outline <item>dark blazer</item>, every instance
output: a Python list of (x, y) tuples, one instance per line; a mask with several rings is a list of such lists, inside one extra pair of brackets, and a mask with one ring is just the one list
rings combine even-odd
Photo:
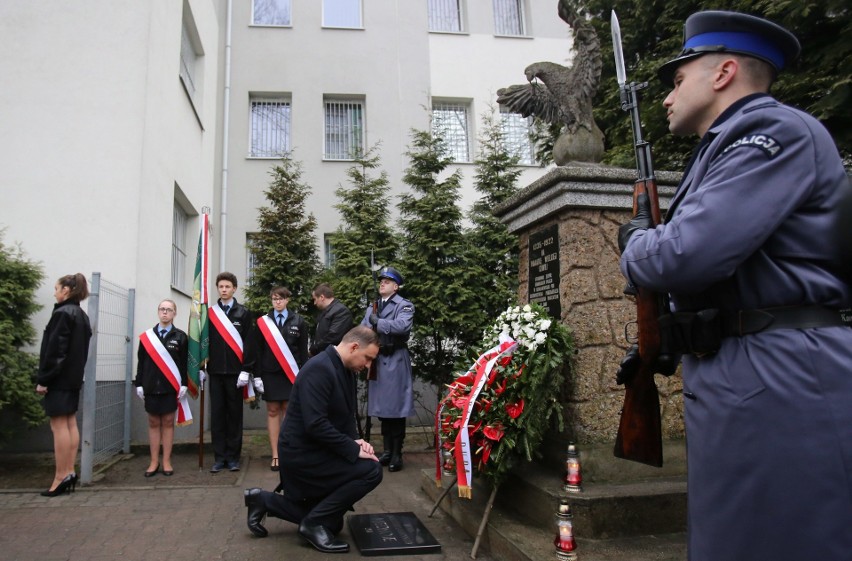
[[(137, 373), (134, 382), (134, 386), (143, 388), (145, 395), (177, 393), (165, 376), (151, 358), (144, 347), (140, 342), (137, 353)], [(177, 365), (181, 376), (181, 385), (187, 386), (188, 341), (186, 333), (172, 325), (170, 330), (163, 339), (164, 346)], [(159, 323), (153, 327), (156, 334), (159, 330)]]
[(356, 400), (356, 382), (354, 373), (346, 370), (336, 349), (330, 346), (320, 354), (310, 359), (300, 371), (295, 383), (279, 439), (279, 455), (282, 467), (281, 476), (286, 494), (296, 499), (310, 497), (325, 496), (328, 492), (322, 479), (328, 475), (351, 469), (358, 459), (360, 449), (355, 418)]
[(83, 383), (85, 365), (87, 361), (89, 342), (92, 332), (88, 316), (82, 309), (77, 301), (66, 301), (55, 304), (53, 313), (45, 329), (42, 340), (37, 378), (37, 383), (48, 388), (74, 390), (79, 389)]
[(343, 337), (353, 326), (353, 316), (350, 310), (339, 300), (335, 299), (332, 303), (321, 312), (317, 319), (315, 334), (310, 349), (311, 356), (315, 356), (325, 349), (328, 345), (336, 345), (341, 341)]
[[(241, 363), (237, 356), (224, 340), (212, 324), (209, 329), (209, 340), (210, 350), (207, 372), (214, 375), (223, 374), (237, 375), (242, 371), (253, 372), (255, 351), (252, 341), (253, 322), (249, 311), (234, 298), (233, 303), (227, 315), (243, 339), (243, 359)], [(220, 301), (213, 305), (218, 306)]]

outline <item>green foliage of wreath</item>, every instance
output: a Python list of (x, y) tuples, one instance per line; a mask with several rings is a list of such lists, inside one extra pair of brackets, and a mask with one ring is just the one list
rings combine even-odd
[[(494, 485), (500, 485), (511, 468), (523, 459), (531, 461), (534, 455), (540, 456), (538, 449), (549, 427), (563, 429), (562, 406), (559, 398), (574, 354), (573, 337), (566, 326), (548, 317), (544, 308), (536, 304), (508, 308), (485, 332), (482, 343), (483, 351), (498, 346), (500, 334), (508, 335), (519, 344), (511, 356), (498, 361), (474, 403), (474, 408), (466, 428), (469, 434), (474, 472), (485, 477)], [(463, 422), (463, 408), (471, 395), (475, 374), (473, 369), (459, 374), (449, 386), (439, 414), (438, 427), (442, 451), (455, 452), (456, 438)], [(454, 467), (445, 465), (445, 471)]]

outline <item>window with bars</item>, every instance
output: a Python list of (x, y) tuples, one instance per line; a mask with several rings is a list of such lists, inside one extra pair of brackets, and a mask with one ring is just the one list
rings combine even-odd
[(186, 290), (186, 279), (187, 235), (188, 215), (179, 204), (176, 200), (173, 209), (173, 225), (172, 248), (171, 275), (171, 285), (180, 290)]
[(185, 16), (182, 24), (181, 37), (180, 64), (179, 76), (192, 103), (195, 105), (200, 98), (199, 91), (201, 86), (199, 73), (200, 63), (200, 49), (197, 48), (193, 40), (198, 35), (193, 21)]
[(463, 103), (433, 102), (432, 109), (432, 131), (441, 135), (444, 139), (448, 154), (455, 162), (470, 162), (470, 151), (468, 117), (469, 105)]
[(362, 17), (361, 0), (323, 0), (323, 27), (352, 28), (363, 28)]
[(277, 26), (291, 26), (291, 0), (252, 0), (252, 22), (254, 25)]
[(253, 280), (253, 276), (257, 263), (256, 247), (257, 241), (254, 233), (246, 233), (246, 272), (245, 276), (246, 282), (246, 286), (249, 286)]
[(250, 157), (282, 157), (291, 151), (291, 107), (289, 101), (281, 99), (270, 99), (252, 98), (251, 103), (250, 128)]
[(501, 106), (501, 128), (503, 133), (505, 146), (508, 153), (519, 158), (519, 164), (530, 165), (534, 165), (537, 163), (535, 157), (535, 146), (533, 142), (532, 137), (534, 119), (532, 116), (524, 117), (520, 114), (511, 112)]
[(493, 0), (495, 35), (521, 36), (525, 35), (525, 30), (523, 14), (523, 0)]
[(324, 240), (325, 258), (324, 263), (326, 268), (333, 268), (336, 263), (336, 256), (334, 251), (334, 247), (331, 239), (333, 234), (326, 233), (324, 236)]
[(462, 25), (462, 11), (461, 0), (428, 0), (429, 31), (460, 32), (463, 30)]
[(324, 158), (332, 160), (351, 160), (363, 151), (364, 141), (364, 132), (363, 105), (361, 101), (326, 99), (325, 104), (325, 139)]

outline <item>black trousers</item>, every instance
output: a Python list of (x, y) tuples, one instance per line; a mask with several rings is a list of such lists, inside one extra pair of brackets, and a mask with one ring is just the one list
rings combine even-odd
[(238, 374), (214, 374), (209, 376), (210, 386), (211, 421), (211, 435), (214, 451), (215, 461), (219, 462), (240, 461), (243, 427), (243, 406), (242, 389), (236, 387)]
[[(376, 461), (365, 459), (358, 459), (354, 465), (346, 462), (347, 468), (333, 473), (326, 472), (322, 476), (322, 482), (328, 493), (322, 496), (298, 500), (282, 495), (266, 491), (262, 493), (265, 507), (269, 515), (298, 524), (305, 520), (312, 524), (321, 524), (337, 535), (343, 527), (343, 517), (349, 509), (381, 483), (383, 474), (381, 465)], [(282, 471), (287, 469), (282, 464)]]

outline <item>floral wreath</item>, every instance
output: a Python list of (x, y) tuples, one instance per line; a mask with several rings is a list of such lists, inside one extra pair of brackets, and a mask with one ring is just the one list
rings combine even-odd
[(531, 461), (553, 419), (561, 431), (563, 426), (562, 407), (559, 398), (567, 366), (574, 353), (571, 335), (567, 327), (548, 317), (545, 309), (536, 303), (507, 308), (485, 332), (482, 345), (486, 349), (466, 373), (460, 373), (448, 387), (447, 393), (440, 403), (436, 415), (436, 478), (439, 484), (442, 473), (456, 473), (460, 496), (470, 498), (473, 475), (480, 474), (488, 478), (495, 487), (500, 484), (511, 468), (522, 458)]

